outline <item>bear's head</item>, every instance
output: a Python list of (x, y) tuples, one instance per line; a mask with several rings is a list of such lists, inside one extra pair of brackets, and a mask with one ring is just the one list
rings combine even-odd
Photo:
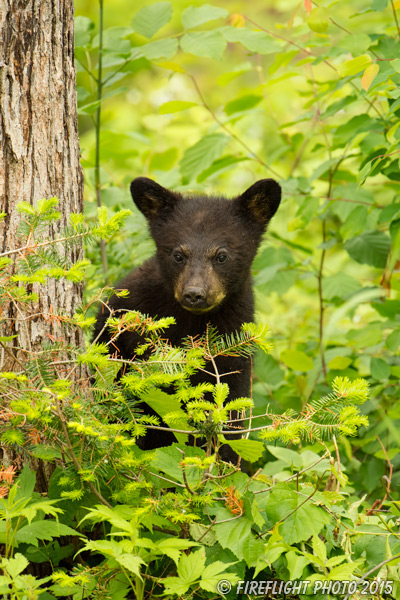
[(217, 309), (231, 296), (239, 293), (242, 287), (248, 284), (252, 262), (264, 231), (277, 210), (281, 200), (281, 186), (270, 178), (258, 181), (239, 196), (231, 200), (219, 196), (189, 195), (185, 197), (161, 186), (148, 178), (140, 177), (131, 182), (131, 194), (137, 207), (145, 216), (157, 248), (157, 257), (161, 272), (167, 285), (172, 285), (175, 297), (182, 307), (195, 314), (206, 313)]

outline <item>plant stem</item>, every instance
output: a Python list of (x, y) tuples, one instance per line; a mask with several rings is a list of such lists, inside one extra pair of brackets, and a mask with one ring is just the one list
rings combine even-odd
[[(100, 165), (100, 137), (101, 115), (101, 109), (102, 89), (103, 85), (102, 78), (102, 65), (103, 43), (103, 0), (99, 0), (99, 40), (98, 63), (97, 90), (97, 101), (100, 102), (96, 112), (95, 125), (95, 185), (97, 205), (100, 209), (102, 205), (101, 200), (101, 188)], [(106, 281), (107, 283), (108, 265), (106, 250), (106, 245), (104, 240), (100, 240), (100, 246), (102, 265)]]
[[(324, 247), (322, 251), (319, 269), (318, 274), (318, 283), (319, 305), (319, 345), (322, 367), (325, 379), (327, 374), (326, 367), (324, 352), (323, 336), (324, 314), (323, 292), (322, 288), (323, 270), (326, 251)], [(324, 244), (326, 240), (326, 223), (325, 218), (322, 222), (322, 238)]]

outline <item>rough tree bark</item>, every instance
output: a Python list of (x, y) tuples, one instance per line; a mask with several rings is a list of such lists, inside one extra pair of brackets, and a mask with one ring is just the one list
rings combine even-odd
[[(0, 210), (8, 214), (0, 224), (0, 253), (18, 247), (17, 228), (20, 217), (16, 209), (17, 202), (25, 201), (34, 206), (39, 199), (57, 196), (62, 217), (60, 221), (48, 228), (48, 239), (54, 239), (68, 222), (70, 212), (82, 212), (83, 196), (83, 180), (79, 157), (74, 57), (73, 0), (0, 0)], [(45, 286), (33, 287), (39, 294), (39, 300), (22, 313), (12, 302), (1, 308), (0, 335), (17, 335), (8, 351), (0, 347), (0, 370), (18, 370), (36, 352), (41, 350), (44, 341), (59, 340), (76, 345), (83, 343), (78, 330), (69, 330), (48, 315), (62, 313), (73, 314), (82, 297), (81, 287), (65, 280), (52, 280)], [(73, 249), (65, 248), (62, 250), (75, 260), (82, 254), (80, 247)], [(76, 369), (75, 375), (79, 378), (80, 374)]]
[[(23, 200), (33, 205), (40, 199), (56, 196), (60, 199), (59, 208), (62, 214), (61, 220), (49, 229), (49, 239), (56, 237), (60, 229), (67, 224), (70, 212), (82, 212), (83, 194), (83, 181), (79, 158), (74, 56), (73, 13), (73, 0), (1, 0), (0, 5), (0, 210), (8, 214), (0, 226), (0, 252), (18, 247), (16, 232), (20, 216), (16, 210), (16, 204)], [(44, 293), (41, 287), (39, 304), (32, 306), (31, 319), (26, 313), (21, 321), (15, 306), (11, 303), (3, 314), (3, 335), (19, 334), (14, 345), (31, 352), (40, 349), (44, 340), (64, 338), (69, 333), (54, 320), (50, 321), (32, 315), (48, 315), (51, 311), (72, 313), (81, 299), (81, 288), (64, 280), (49, 280)], [(1, 368), (8, 371), (14, 367), (11, 357), (5, 354)], [(74, 330), (72, 343), (79, 343), (78, 333)], [(66, 252), (80, 252), (68, 248)]]

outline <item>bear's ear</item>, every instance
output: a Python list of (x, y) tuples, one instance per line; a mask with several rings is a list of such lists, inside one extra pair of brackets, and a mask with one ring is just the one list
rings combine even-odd
[(132, 197), (137, 207), (149, 221), (167, 214), (172, 210), (178, 199), (179, 196), (161, 186), (151, 179), (143, 177), (140, 177), (133, 180), (130, 185), (130, 189)]
[(255, 220), (265, 228), (278, 209), (281, 199), (281, 187), (274, 179), (262, 179), (255, 183), (242, 194), (237, 200), (239, 204), (241, 212), (247, 216)]

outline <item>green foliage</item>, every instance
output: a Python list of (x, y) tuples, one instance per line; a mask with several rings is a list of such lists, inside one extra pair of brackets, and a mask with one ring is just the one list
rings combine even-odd
[[(21, 312), (53, 278), (87, 281), (86, 304), (73, 316), (61, 315), (67, 327), (91, 328), (96, 300), (110, 297), (104, 280), (115, 282), (154, 250), (142, 216), (133, 209), (127, 186), (134, 175), (145, 175), (179, 191), (222, 193), (234, 196), (260, 177), (276, 177), (284, 187), (284, 200), (254, 263), (257, 321), (226, 339), (210, 329), (203, 338), (173, 349), (163, 338), (171, 320), (156, 320), (136, 312), (109, 319), (108, 326), (117, 337), (126, 330), (139, 331), (144, 338), (134, 361), (119, 362), (108, 357), (106, 346), (94, 343), (84, 348), (47, 346), (16, 373), (2, 372), (1, 441), (23, 457), (51, 462), (55, 467), (47, 497), (36, 494), (33, 474), (26, 467), (15, 483), (4, 477), (0, 487), (0, 541), (7, 550), (1, 564), (0, 591), (13, 599), (40, 598), (214, 598), (221, 579), (233, 585), (228, 598), (234, 598), (236, 581), (247, 579), (274, 580), (345, 581), (367, 576), (395, 581), (384, 597), (399, 598), (398, 539), (400, 322), (399, 317), (400, 201), (398, 197), (399, 83), (398, 7), (396, 2), (305, 3), (189, 5), (186, 1), (130, 4), (126, 0), (104, 1), (104, 31), (99, 36), (97, 4), (77, 0), (76, 41), (81, 142), (85, 175), (85, 215), (71, 215), (69, 228), (59, 234), (55, 244), (42, 238), (48, 224), (56, 224), (61, 209), (54, 198), (41, 201), (36, 207), (21, 203), (20, 237), (27, 243), (0, 256), (0, 298), (14, 301)], [(212, 358), (224, 353), (253, 357), (254, 380), (251, 397), (226, 402), (228, 391), (216, 370), (214, 384), (191, 385), (190, 376)], [(136, 444), (149, 428), (156, 431), (162, 419), (176, 434), (177, 444), (147, 453)], [(71, 264), (59, 249), (87, 239), (86, 261)], [(219, 449), (225, 443), (250, 464), (245, 472), (220, 460)], [(90, 366), (93, 382), (72, 380), (73, 369)], [(143, 399), (159, 416), (144, 417), (136, 404)], [(19, 340), (3, 335), (0, 345), (11, 352)], [(100, 258), (99, 237), (107, 242), (108, 266)], [(189, 435), (206, 441), (203, 447), (185, 445)], [(242, 439), (230, 439), (240, 419), (244, 431)], [(70, 366), (68, 382), (61, 368), (64, 361)], [(271, 326), (273, 345), (269, 342), (266, 321)], [(114, 382), (122, 365), (125, 374)]]

